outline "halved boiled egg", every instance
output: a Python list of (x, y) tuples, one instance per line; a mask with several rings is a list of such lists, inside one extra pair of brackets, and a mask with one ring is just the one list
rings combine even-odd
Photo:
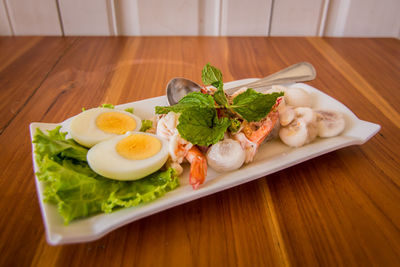
[(155, 135), (147, 133), (129, 133), (121, 136), (117, 136), (105, 141), (99, 143), (95, 145), (88, 151), (87, 160), (90, 167), (97, 173), (105, 177), (118, 180), (134, 180), (142, 178), (158, 170), (164, 165), (168, 158), (168, 142), (164, 139)]
[(82, 112), (71, 121), (70, 128), (70, 133), (73, 139), (80, 144), (87, 147), (91, 147), (100, 142), (116, 136), (124, 134), (131, 131), (138, 131), (141, 127), (141, 119), (134, 115), (128, 112), (116, 109), (102, 108), (94, 108)]

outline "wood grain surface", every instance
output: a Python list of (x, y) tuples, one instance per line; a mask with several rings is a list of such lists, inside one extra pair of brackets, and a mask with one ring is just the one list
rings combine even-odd
[[(0, 44), (0, 186), (0, 266), (307, 266), (400, 266), (400, 260), (400, 41), (395, 39), (275, 38), (251, 37), (70, 37), (66, 38), (46, 37), (0, 37)], [(169, 78), (181, 76), (200, 82), (201, 69), (208, 61), (223, 71), (225, 81), (264, 76), (300, 61), (308, 61), (314, 65), (318, 74), (316, 79), (309, 84), (325, 92), (345, 104), (361, 119), (381, 124), (382, 130), (364, 145), (344, 148), (256, 180), (168, 210), (137, 221), (116, 230), (95, 242), (60, 246), (51, 246), (47, 244), (36, 192), (31, 155), (31, 147), (28, 127), (30, 122), (60, 122), (80, 112), (82, 107), (94, 107), (104, 103), (120, 104), (162, 95)]]

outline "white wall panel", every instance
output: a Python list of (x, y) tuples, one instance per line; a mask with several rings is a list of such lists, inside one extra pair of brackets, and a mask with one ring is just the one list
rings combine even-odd
[(183, 1), (179, 0), (170, 1), (164, 5), (162, 1), (136, 0), (115, 0), (115, 6), (118, 34), (123, 35), (210, 35), (214, 36), (219, 35), (220, 29), (219, 25), (220, 21), (220, 0)]
[(199, 0), (199, 29), (198, 34), (201, 35), (212, 36), (216, 36), (220, 35), (220, 26), (221, 4), (221, 0)]
[(52, 0), (37, 0), (33, 1), (19, 0), (5, 0), (6, 7), (8, 8), (8, 12), (15, 35), (62, 35), (61, 27), (57, 8), (56, 1)]
[(143, 35), (206, 35), (217, 36), (221, 35), (236, 36), (314, 36), (318, 35), (335, 36), (372, 37), (400, 37), (400, 0), (251, 0), (247, 1), (237, 0), (74, 0), (0, 0), (0, 35)]
[(167, 1), (151, 0), (138, 0), (139, 28), (141, 35), (197, 35), (199, 30), (199, 14), (198, 1), (192, 0), (171, 0)]
[(112, 2), (111, 0), (59, 0), (60, 11), (65, 35), (114, 35), (114, 26)]
[(248, 1), (236, 0), (222, 0), (221, 35), (246, 36), (246, 35), (259, 36), (264, 36), (268, 35), (269, 24), (270, 20), (270, 15), (272, 0), (252, 0)]
[(12, 35), (12, 31), (11, 26), (9, 23), (7, 15), (7, 11), (3, 1), (0, 1), (0, 36), (3, 35), (7, 36), (8, 35)]
[(373, 36), (378, 37), (389, 36), (394, 37), (398, 36), (400, 28), (400, 0), (337, 0), (331, 2), (329, 9), (328, 16), (326, 24), (325, 35), (330, 36), (345, 36), (364, 37)]
[(117, 34), (122, 35), (135, 36), (140, 35), (139, 17), (138, 10), (138, 0), (120, 0), (115, 2), (115, 13), (117, 25)]
[(289, 0), (275, 0), (274, 2), (270, 33), (271, 36), (313, 36), (318, 35), (319, 26), (321, 22), (324, 0), (301, 0), (297, 1)]

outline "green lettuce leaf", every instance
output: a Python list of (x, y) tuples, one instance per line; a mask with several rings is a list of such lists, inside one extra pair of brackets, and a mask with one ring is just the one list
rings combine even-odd
[(88, 149), (80, 145), (71, 139), (65, 140), (66, 133), (61, 133), (60, 130), (61, 126), (57, 126), (54, 130), (48, 131), (48, 135), (44, 134), (38, 127), (36, 130), (33, 141), (36, 145), (36, 155), (40, 161), (43, 156), (46, 155), (52, 156), (60, 154), (64, 157), (69, 157), (81, 161), (86, 161), (86, 156)]
[(129, 108), (124, 109), (124, 111), (128, 112), (133, 114), (134, 112), (134, 108), (131, 107)]
[(106, 104), (102, 104), (101, 106), (98, 107), (113, 109), (115, 108), (114, 105), (105, 103)]
[(139, 131), (144, 132), (146, 132), (149, 128), (150, 130), (153, 126), (153, 121), (151, 120), (142, 120), (142, 125)]
[(231, 106), (232, 109), (244, 119), (250, 122), (254, 121), (258, 121), (265, 117), (271, 110), (271, 108), (275, 105), (277, 98), (284, 95), (283, 91), (279, 93), (265, 94), (259, 93), (252, 89), (247, 89), (246, 91), (240, 94), (233, 99), (233, 103)]
[(91, 169), (82, 155), (87, 149), (76, 144), (71, 140), (65, 140), (65, 134), (59, 132), (60, 126), (45, 135), (42, 131), (38, 130), (34, 136), (35, 150), (35, 160), (40, 170), (36, 174), (40, 181), (44, 183), (44, 190), (43, 197), (44, 201), (57, 205), (59, 213), (63, 216), (65, 224), (75, 219), (82, 218), (103, 212), (108, 213), (120, 208), (135, 206), (142, 203), (148, 202), (161, 196), (180, 185), (175, 171), (171, 168), (165, 171), (158, 171), (142, 179), (133, 181), (119, 181), (108, 179), (97, 174)]

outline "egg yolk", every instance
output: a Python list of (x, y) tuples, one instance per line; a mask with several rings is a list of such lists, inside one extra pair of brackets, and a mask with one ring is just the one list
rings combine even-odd
[(123, 139), (117, 143), (116, 148), (117, 153), (126, 158), (132, 160), (142, 160), (151, 157), (155, 155), (161, 150), (162, 144), (160, 140), (152, 136), (147, 135), (143, 134), (134, 134), (136, 135), (131, 135)]
[(117, 112), (106, 112), (99, 115), (96, 120), (96, 124), (98, 128), (107, 133), (112, 133), (122, 135), (120, 134), (125, 134), (126, 132), (134, 130), (136, 127), (136, 120), (129, 116), (129, 115)]

